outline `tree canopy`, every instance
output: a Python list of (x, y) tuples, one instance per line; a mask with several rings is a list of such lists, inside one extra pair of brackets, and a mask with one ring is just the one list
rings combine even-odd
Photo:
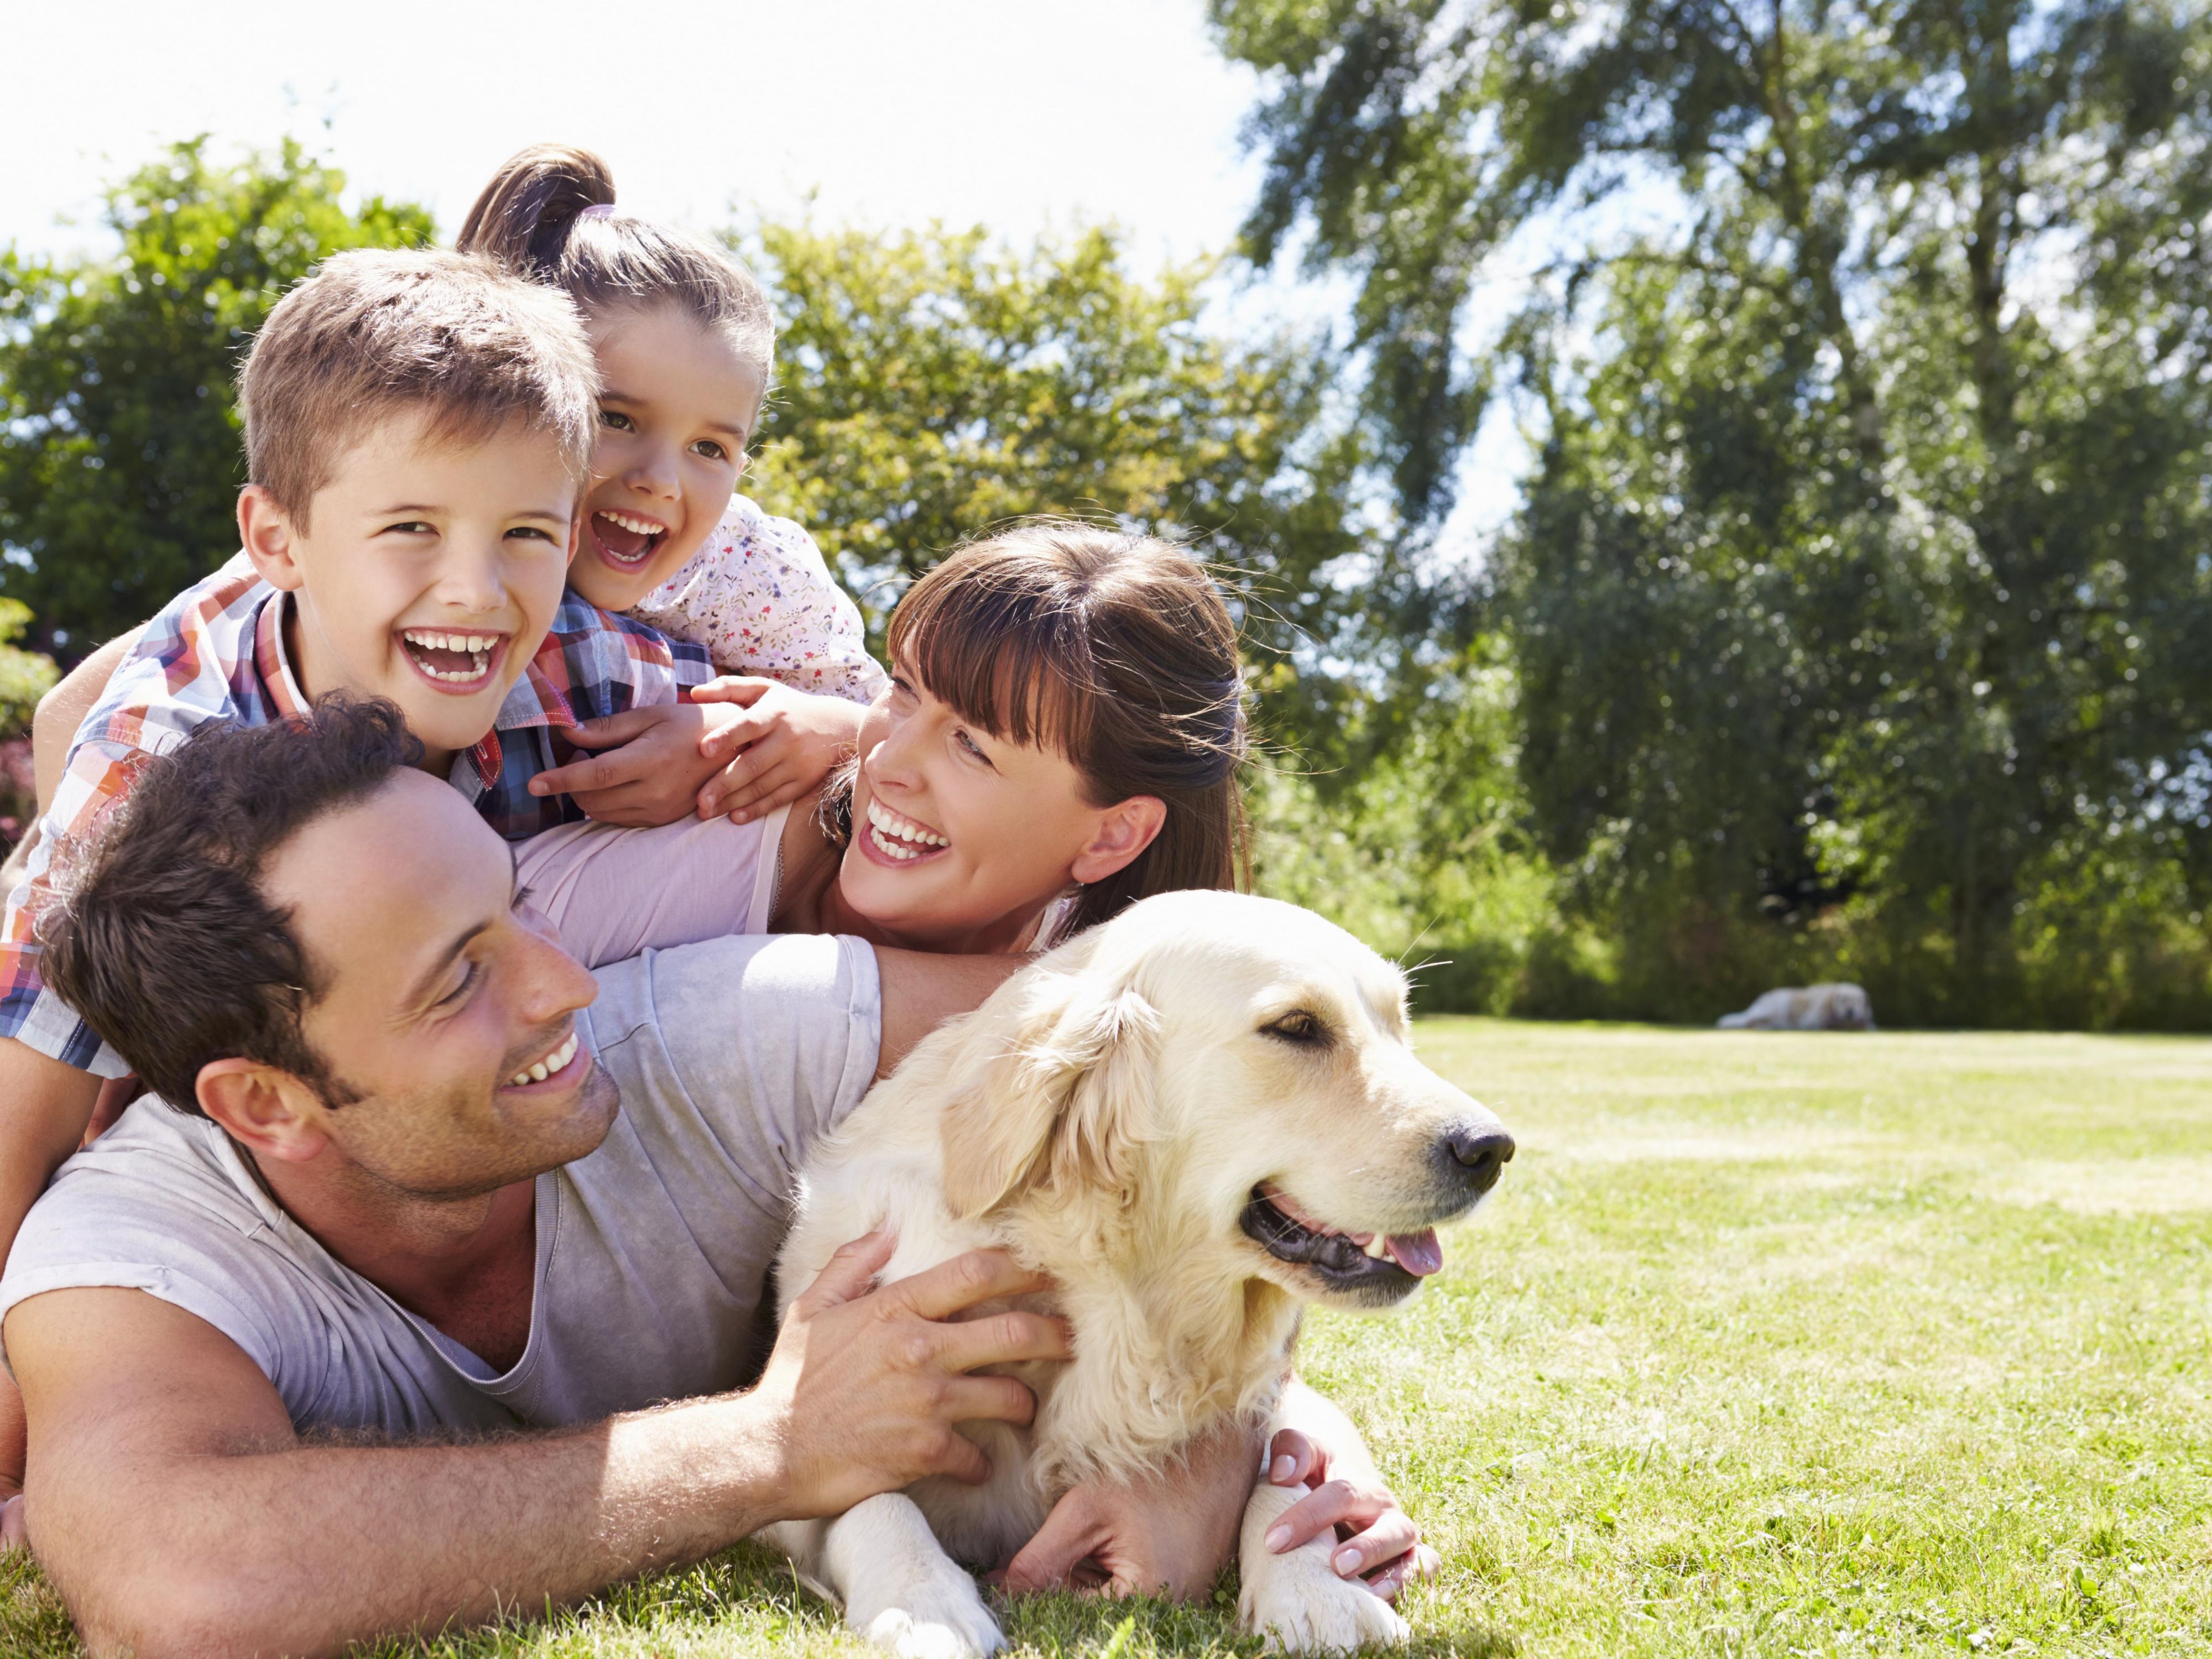
[[(1288, 250), (1357, 278), (1352, 368), (1409, 518), (1432, 522), (1449, 504), (1453, 469), (1495, 391), (1510, 387), (1540, 447), (1522, 507), (1479, 577), (1518, 677), (1519, 772), (1535, 843), (1565, 872), (1571, 908), (1613, 935), (1623, 1007), (1705, 1013), (1797, 969), (1861, 972), (1905, 1018), (2083, 1020), (2203, 1018), (2209, 1000), (2203, 916), (2212, 881), (2212, 683), (2199, 641), (2212, 617), (2205, 480), (2212, 404), (2207, 233), (2212, 27), (2201, 15), (2114, 0), (2058, 4), (1806, 3), (1214, 0), (1223, 46), (1271, 76), (1252, 130), (1269, 163), (1246, 241), (1263, 261)], [(1534, 270), (1525, 300), (1493, 341), (1469, 334), (1485, 283)]]

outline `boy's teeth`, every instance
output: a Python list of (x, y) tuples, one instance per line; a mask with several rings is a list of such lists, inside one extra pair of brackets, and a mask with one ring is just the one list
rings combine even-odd
[(579, 1038), (574, 1031), (560, 1047), (540, 1060), (510, 1079), (508, 1086), (523, 1086), (543, 1080), (564, 1068), (575, 1056)]
[(452, 683), (470, 683), (483, 678), (489, 670), (491, 656), (501, 636), (495, 634), (453, 633), (421, 629), (403, 629), (403, 641), (416, 653), (435, 651), (465, 653), (471, 659), (468, 668), (443, 668), (416, 655), (417, 665), (429, 678)]
[(896, 858), (902, 860), (919, 855), (916, 848), (949, 846), (947, 838), (894, 812), (872, 799), (866, 812), (867, 822), (877, 832), (878, 845)]

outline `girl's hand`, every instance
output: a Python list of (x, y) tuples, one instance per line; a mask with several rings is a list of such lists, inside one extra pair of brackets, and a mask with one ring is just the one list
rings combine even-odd
[(1359, 1578), (1385, 1601), (1392, 1602), (1410, 1579), (1434, 1577), (1441, 1565), (1437, 1551), (1420, 1542), (1418, 1528), (1377, 1477), (1346, 1458), (1342, 1474), (1333, 1474), (1330, 1450), (1297, 1429), (1283, 1429), (1273, 1437), (1268, 1449), (1268, 1480), (1280, 1486), (1310, 1486), (1314, 1490), (1282, 1515), (1266, 1536), (1267, 1546), (1276, 1553), (1288, 1552), (1332, 1528), (1340, 1542), (1331, 1560), (1340, 1576)]
[(751, 676), (726, 676), (692, 690), (693, 702), (722, 705), (733, 718), (718, 723), (699, 743), (701, 755), (720, 768), (699, 792), (696, 809), (702, 820), (725, 813), (740, 823), (759, 817), (818, 788), (832, 770), (854, 753), (866, 707), (839, 697), (803, 693), (774, 680)]
[(635, 827), (656, 827), (680, 820), (692, 811), (697, 791), (716, 768), (700, 755), (700, 744), (722, 713), (686, 705), (653, 705), (584, 723), (564, 734), (578, 748), (596, 751), (536, 775), (528, 787), (534, 796), (568, 793), (588, 817), (601, 823)]

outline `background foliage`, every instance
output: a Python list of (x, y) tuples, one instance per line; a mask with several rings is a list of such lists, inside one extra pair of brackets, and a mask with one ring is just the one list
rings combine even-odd
[[(1244, 611), (1268, 762), (1255, 779), (1262, 880), (1416, 961), (1431, 1006), (1708, 1019), (1773, 983), (1841, 975), (1868, 982), (1886, 1024), (2212, 1024), (2212, 653), (2191, 647), (2212, 623), (2210, 26), (2198, 12), (2102, 0), (2054, 7), (1472, 0), (1212, 0), (1220, 45), (1264, 74), (1251, 133), (1269, 164), (1240, 257), (1350, 276), (1355, 295), (1340, 337), (1227, 331), (1212, 304), (1237, 269), (1205, 263), (1140, 274), (1110, 228), (1013, 247), (979, 229), (889, 233), (756, 221), (730, 233), (778, 295), (785, 321), (774, 404), (745, 488), (813, 530), (878, 627), (908, 579), (960, 539), (1029, 512), (1100, 516), (1189, 540), (1219, 568)], [(221, 164), (194, 142), (118, 185), (109, 205), (121, 257), (70, 264), (0, 256), (0, 592), (31, 607), (33, 642), (69, 657), (143, 615), (228, 552), (239, 447), (228, 377), (273, 297), (331, 248), (428, 240), (419, 208), (346, 197), (343, 175), (297, 149)], [(1518, 511), (1473, 558), (1437, 544), (1473, 436), (1489, 415), (1520, 421), (1536, 448)]]

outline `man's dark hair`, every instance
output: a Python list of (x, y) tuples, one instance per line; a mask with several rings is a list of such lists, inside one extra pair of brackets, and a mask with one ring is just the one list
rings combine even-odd
[(298, 1076), (333, 1107), (354, 1098), (304, 1036), (302, 1014), (326, 988), (290, 926), (290, 912), (270, 903), (260, 886), (267, 860), (296, 833), (324, 814), (367, 798), (423, 752), (394, 703), (334, 693), (318, 700), (307, 716), (257, 726), (205, 725), (170, 753), (146, 762), (126, 799), (87, 845), (56, 848), (57, 901), (39, 920), (45, 981), (129, 1062), (148, 1088), (177, 1109), (197, 1113), (196, 1079), (205, 1064), (231, 1056), (250, 1059)]

